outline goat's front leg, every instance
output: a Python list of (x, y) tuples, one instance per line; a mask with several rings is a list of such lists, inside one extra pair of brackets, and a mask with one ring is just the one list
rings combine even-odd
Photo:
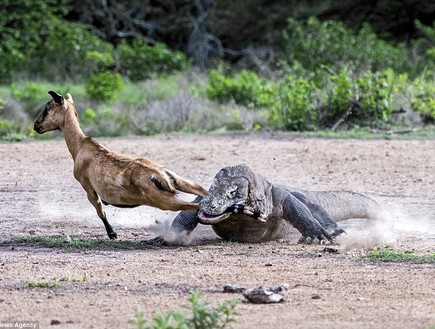
[(99, 217), (102, 220), (107, 232), (108, 237), (111, 239), (117, 239), (117, 234), (113, 229), (109, 222), (108, 221), (101, 202), (99, 197), (98, 196), (95, 191), (90, 191), (92, 192), (87, 192), (87, 197), (90, 202), (95, 208)]

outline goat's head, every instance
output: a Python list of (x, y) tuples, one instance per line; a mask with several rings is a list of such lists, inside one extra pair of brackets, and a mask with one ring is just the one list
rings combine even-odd
[(63, 126), (66, 112), (69, 106), (73, 104), (72, 96), (68, 92), (64, 97), (53, 91), (48, 92), (53, 98), (46, 104), (44, 109), (40, 115), (39, 115), (34, 124), (34, 130), (40, 134), (44, 133), (48, 131), (59, 130)]

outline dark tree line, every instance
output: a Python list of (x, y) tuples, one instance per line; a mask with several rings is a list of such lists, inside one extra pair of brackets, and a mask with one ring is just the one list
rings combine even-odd
[(403, 0), (378, 0), (374, 1), (362, 0), (325, 1), (267, 0), (144, 0), (72, 0), (72, 9), (66, 17), (69, 20), (82, 22), (102, 38), (115, 44), (123, 40), (141, 36), (149, 38), (150, 42), (157, 41), (166, 43), (173, 49), (184, 51), (202, 65), (212, 56), (220, 56), (234, 61), (247, 56), (255, 59), (270, 60), (274, 53), (282, 49), (282, 30), (286, 28), (288, 18), (306, 19), (312, 15), (322, 20), (341, 20), (352, 28), (359, 29), (365, 23), (369, 23), (377, 34), (388, 41), (409, 43), (411, 39), (418, 37), (418, 30), (414, 22), (419, 21), (425, 25), (433, 25), (435, 10), (435, 1)]

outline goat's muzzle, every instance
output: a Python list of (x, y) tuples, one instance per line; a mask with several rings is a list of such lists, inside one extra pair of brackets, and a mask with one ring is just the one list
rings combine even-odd
[(36, 122), (35, 121), (33, 129), (39, 134), (42, 134), (44, 132), (42, 128), (42, 125), (41, 125)]

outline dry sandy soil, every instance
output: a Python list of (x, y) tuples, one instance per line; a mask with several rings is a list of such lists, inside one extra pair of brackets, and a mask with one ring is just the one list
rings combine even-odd
[[(210, 228), (203, 226), (195, 231), (192, 245), (180, 247), (148, 247), (119, 250), (95, 246), (86, 250), (41, 247), (32, 242), (23, 243), (13, 242), (18, 238), (61, 236), (77, 239), (107, 239), (103, 226), (72, 173), (72, 160), (63, 140), (0, 143), (0, 324), (6, 321), (31, 321), (39, 323), (39, 328), (129, 328), (135, 306), (140, 306), (146, 318), (151, 319), (156, 315), (181, 308), (192, 291), (202, 291), (204, 300), (212, 305), (236, 298), (238, 302), (234, 328), (433, 328), (435, 324), (435, 264), (389, 263), (372, 262), (364, 258), (373, 247), (389, 245), (397, 252), (412, 251), (417, 254), (433, 253), (435, 249), (435, 142), (431, 140), (346, 140), (257, 135), (253, 136), (179, 136), (99, 140), (113, 150), (126, 155), (149, 157), (184, 176), (208, 187), (219, 168), (244, 162), (273, 182), (308, 189), (336, 189), (357, 191), (371, 196), (388, 207), (390, 216), (383, 221), (375, 223), (364, 220), (353, 220), (341, 223), (347, 232), (334, 247), (339, 253), (326, 253), (321, 245), (297, 245), (299, 235), (296, 230), (288, 240), (259, 244), (243, 244), (220, 241)], [(145, 207), (126, 210), (106, 207), (109, 219), (122, 241), (138, 241), (155, 237), (152, 224), (169, 222), (176, 214)], [(226, 284), (237, 284), (247, 287), (288, 285), (288, 299), (285, 303), (263, 305), (247, 303), (241, 294), (226, 294), (221, 291)], [(59, 284), (56, 288), (28, 287), (31, 281)]]

